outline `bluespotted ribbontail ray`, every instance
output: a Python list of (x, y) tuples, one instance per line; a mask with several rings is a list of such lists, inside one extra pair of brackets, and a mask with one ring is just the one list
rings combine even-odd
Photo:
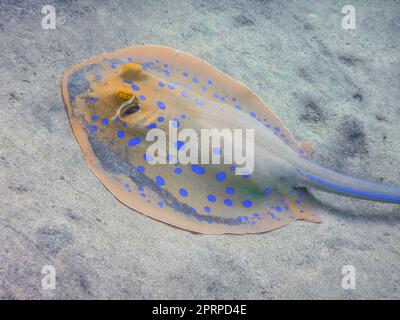
[[(321, 221), (306, 188), (311, 187), (348, 196), (383, 202), (400, 203), (400, 187), (376, 184), (349, 177), (313, 163), (309, 158), (310, 146), (297, 143), (289, 131), (272, 111), (247, 87), (203, 61), (189, 54), (166, 47), (143, 45), (120, 50), (91, 58), (69, 69), (65, 75), (62, 84), (63, 95), (72, 128), (88, 164), (97, 177), (122, 203), (144, 214), (175, 226), (195, 232), (213, 234), (227, 233), (240, 234), (270, 231), (296, 220)], [(183, 164), (175, 161), (165, 145), (167, 164), (155, 164), (147, 150), (154, 141), (146, 141), (146, 134), (153, 129), (161, 129), (168, 137), (170, 124), (178, 130), (189, 128), (198, 132), (202, 129), (252, 129), (254, 133), (254, 170), (251, 174), (237, 175), (235, 163), (210, 164), (194, 163)], [(179, 141), (176, 152), (183, 152), (186, 141)], [(225, 149), (210, 150), (224, 157)]]

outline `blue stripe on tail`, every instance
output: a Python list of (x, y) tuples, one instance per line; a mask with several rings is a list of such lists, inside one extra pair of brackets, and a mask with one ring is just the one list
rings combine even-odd
[(390, 201), (400, 203), (400, 197), (377, 193), (369, 192), (338, 185), (316, 177), (308, 174), (304, 174), (303, 176), (308, 179), (318, 184), (343, 192), (353, 194), (353, 195), (378, 200)]

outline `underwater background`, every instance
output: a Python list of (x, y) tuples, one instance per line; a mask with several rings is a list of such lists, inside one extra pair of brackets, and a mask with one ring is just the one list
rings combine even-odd
[[(117, 201), (89, 170), (71, 130), (61, 95), (60, 81), (67, 68), (91, 56), (138, 44), (160, 44), (188, 52), (203, 59), (248, 86), (269, 105), (299, 141), (314, 143), (313, 160), (358, 178), (390, 184), (400, 184), (400, 1), (87, 1), (51, 1), (57, 13), (56, 30), (42, 28), (42, 2), (0, 0), (0, 213), (0, 299), (52, 298), (219, 299), (333, 298), (337, 299), (400, 298), (400, 206), (352, 199), (312, 190), (321, 212), (322, 224), (298, 222), (270, 233), (241, 236), (213, 236), (197, 235), (174, 228), (134, 212)], [(46, 265), (55, 266), (58, 286), (53, 290), (41, 289), (42, 269)], [(350, 264), (356, 268), (356, 289), (342, 289), (342, 267)], [(344, 29), (342, 8), (347, 5), (354, 6), (356, 17), (355, 29)]]

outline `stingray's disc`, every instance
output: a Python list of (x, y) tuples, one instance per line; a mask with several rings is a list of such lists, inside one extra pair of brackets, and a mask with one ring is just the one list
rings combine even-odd
[[(129, 48), (91, 58), (73, 67), (66, 72), (62, 84), (63, 95), (72, 128), (90, 168), (105, 186), (123, 203), (139, 212), (177, 227), (200, 233), (254, 233), (272, 230), (299, 218), (291, 208), (293, 202), (288, 200), (293, 193), (290, 189), (287, 194), (277, 193), (273, 187), (267, 189), (252, 185), (252, 180), (232, 175), (228, 166), (194, 167), (190, 165), (149, 165), (149, 159), (143, 159), (148, 145), (145, 141), (145, 130), (139, 132), (128, 124), (112, 120), (119, 103), (114, 91), (121, 85), (129, 86), (148, 115), (139, 122), (146, 130), (157, 124), (161, 127), (171, 119), (182, 125), (196, 122), (196, 113), (185, 114), (185, 108), (201, 101), (218, 104), (230, 105), (235, 112), (239, 110), (265, 126), (265, 130), (271, 130), (290, 147), (298, 151), (298, 147), (289, 131), (265, 104), (244, 85), (194, 56), (167, 47), (144, 45)], [(124, 81), (120, 76), (124, 65), (133, 61), (143, 66), (145, 77), (136, 81)], [(129, 99), (129, 93), (122, 92), (122, 98)], [(216, 179), (216, 171), (225, 173)]]

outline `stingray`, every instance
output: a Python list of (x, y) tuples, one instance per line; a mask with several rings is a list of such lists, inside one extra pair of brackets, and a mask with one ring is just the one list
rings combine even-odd
[[(400, 203), (400, 187), (367, 182), (331, 170), (315, 163), (310, 159), (311, 145), (297, 142), (291, 133), (267, 105), (246, 86), (193, 55), (166, 47), (150, 45), (140, 45), (93, 57), (69, 69), (62, 80), (62, 92), (71, 125), (89, 167), (109, 191), (125, 205), (143, 214), (177, 227), (199, 233), (212, 234), (241, 234), (265, 232), (276, 229), (293, 221), (302, 220), (318, 223), (320, 218), (312, 196), (307, 192), (310, 187), (347, 196), (382, 202)], [(244, 174), (237, 174), (238, 165), (234, 162), (206, 163), (180, 163), (176, 157), (177, 152), (185, 152), (185, 145), (190, 139), (175, 144), (176, 152), (171, 152), (171, 142), (159, 141), (158, 156), (167, 157), (165, 163), (154, 163), (154, 155), (148, 153), (155, 141), (147, 138), (150, 130), (159, 129), (168, 137), (172, 135), (171, 126), (177, 130), (189, 129), (199, 132), (203, 129), (251, 129), (254, 133), (254, 170)], [(220, 148), (205, 145), (221, 157), (225, 157), (226, 146), (224, 141)], [(234, 147), (243, 151), (244, 145)]]

